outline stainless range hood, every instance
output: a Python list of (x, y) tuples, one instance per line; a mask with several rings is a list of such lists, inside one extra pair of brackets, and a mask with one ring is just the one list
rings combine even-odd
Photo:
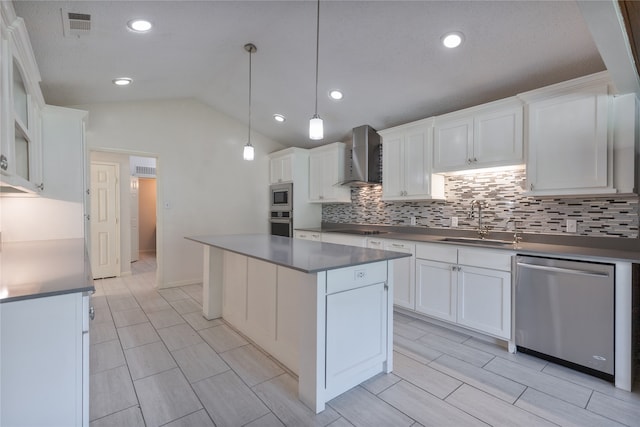
[(353, 129), (352, 144), (352, 157), (351, 162), (347, 162), (345, 174), (346, 179), (338, 185), (351, 186), (366, 186), (378, 184), (382, 183), (381, 160), (381, 146), (380, 137), (375, 129), (367, 125), (363, 125)]

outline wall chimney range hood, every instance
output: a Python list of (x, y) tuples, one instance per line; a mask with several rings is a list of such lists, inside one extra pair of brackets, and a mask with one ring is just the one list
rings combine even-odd
[(375, 129), (366, 124), (353, 129), (352, 144), (352, 157), (351, 162), (346, 164), (345, 181), (338, 184), (345, 186), (368, 186), (382, 183), (381, 168), (381, 146), (380, 137)]

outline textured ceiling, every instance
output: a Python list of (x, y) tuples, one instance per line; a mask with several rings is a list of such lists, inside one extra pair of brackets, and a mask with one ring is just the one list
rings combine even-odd
[[(287, 145), (308, 147), (339, 140), (349, 140), (352, 127), (370, 123), (377, 130), (509, 96), (531, 89), (606, 69), (575, 1), (322, 1), (320, 8), (320, 46), (318, 111), (325, 123), (325, 140), (314, 143), (307, 138), (308, 120), (314, 113), (316, 1), (40, 1), (18, 0), (13, 2), (18, 15), (25, 19), (42, 77), (42, 89), (47, 103), (66, 106), (95, 103), (182, 97), (194, 97), (246, 124), (248, 112), (248, 54), (242, 47), (252, 41), (259, 49), (253, 56), (252, 129)], [(80, 37), (64, 37), (61, 15), (68, 12), (91, 14), (91, 32)], [(449, 51), (440, 45), (441, 34), (453, 30), (464, 32), (465, 41), (461, 48)], [(126, 22), (135, 17), (146, 17), (156, 25), (149, 34), (136, 34), (126, 30)], [(111, 79), (122, 76), (132, 77), (134, 83), (127, 88), (114, 87)], [(345, 91), (343, 101), (331, 101), (326, 94), (334, 87)], [(285, 114), (287, 121), (279, 125), (272, 120), (273, 113)]]

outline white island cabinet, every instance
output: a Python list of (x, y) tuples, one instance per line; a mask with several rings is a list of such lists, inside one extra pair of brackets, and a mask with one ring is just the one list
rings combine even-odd
[(209, 319), (221, 317), (299, 376), (298, 393), (300, 400), (317, 413), (324, 411), (326, 402), (379, 373), (392, 371), (393, 335), (392, 322), (393, 312), (393, 260), (410, 254), (266, 235), (193, 236), (188, 239), (204, 244), (203, 315)]

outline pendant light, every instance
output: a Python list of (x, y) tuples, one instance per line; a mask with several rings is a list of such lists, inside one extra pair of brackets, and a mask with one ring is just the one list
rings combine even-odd
[(315, 113), (310, 120), (309, 125), (309, 135), (310, 139), (315, 140), (319, 140), (323, 139), (323, 120), (319, 117), (318, 112), (318, 79), (319, 45), (319, 22), (320, 4), (320, 0), (318, 0), (317, 5), (316, 48), (316, 60), (315, 83)]
[(256, 46), (252, 43), (248, 43), (244, 45), (244, 49), (249, 53), (249, 100), (248, 123), (248, 143), (244, 146), (243, 155), (244, 160), (250, 161), (254, 160), (254, 148), (251, 143), (251, 86), (251, 76), (252, 54), (256, 52), (257, 50)]

